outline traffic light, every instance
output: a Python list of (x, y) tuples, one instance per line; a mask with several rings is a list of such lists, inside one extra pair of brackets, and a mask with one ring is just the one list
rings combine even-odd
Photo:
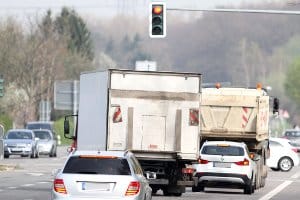
[(3, 97), (4, 95), (4, 79), (2, 75), (0, 75), (0, 97)]
[(162, 38), (166, 36), (166, 4), (163, 2), (151, 2), (150, 7), (150, 19), (149, 34), (151, 38)]

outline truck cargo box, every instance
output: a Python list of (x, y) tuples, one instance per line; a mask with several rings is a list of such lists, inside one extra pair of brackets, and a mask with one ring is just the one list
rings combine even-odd
[(250, 140), (262, 141), (268, 138), (269, 108), (269, 96), (261, 89), (231, 88), (204, 88), (202, 95), (201, 118), (201, 136), (204, 138), (214, 138), (245, 141)]
[(151, 72), (124, 70), (108, 70), (80, 74), (80, 98), (78, 132), (78, 149), (121, 150), (125, 150), (129, 149), (141, 157), (163, 158), (175, 158), (193, 160), (198, 158), (200, 134), (199, 114), (201, 95), (201, 75), (190, 73), (158, 72)]

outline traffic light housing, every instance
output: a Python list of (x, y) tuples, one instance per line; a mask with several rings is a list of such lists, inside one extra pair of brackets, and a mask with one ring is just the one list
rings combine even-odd
[(151, 38), (164, 38), (166, 35), (166, 4), (163, 2), (151, 2), (150, 7), (150, 19), (149, 30), (149, 34)]

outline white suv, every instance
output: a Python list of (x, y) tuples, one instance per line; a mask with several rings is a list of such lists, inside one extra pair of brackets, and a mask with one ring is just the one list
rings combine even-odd
[(204, 187), (219, 187), (228, 186), (228, 185), (244, 189), (244, 194), (252, 194), (255, 188), (256, 166), (255, 162), (250, 158), (250, 154), (247, 147), (245, 143), (224, 141), (206, 141), (202, 146), (200, 150), (200, 156), (198, 164), (194, 164), (195, 172), (199, 180), (198, 186), (191, 187), (193, 192), (202, 191), (204, 190)]

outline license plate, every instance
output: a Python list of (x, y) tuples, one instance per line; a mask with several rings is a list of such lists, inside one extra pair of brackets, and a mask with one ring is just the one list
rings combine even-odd
[(12, 148), (11, 151), (16, 151), (14, 152), (18, 151), (22, 151), (22, 149), (18, 148)]
[(80, 182), (81, 188), (81, 190), (90, 190), (88, 191), (92, 190), (105, 191), (109, 191), (110, 189), (110, 185), (109, 183), (105, 183), (89, 182)]
[(225, 168), (230, 168), (231, 167), (231, 163), (221, 162), (214, 162), (213, 165), (214, 167)]

